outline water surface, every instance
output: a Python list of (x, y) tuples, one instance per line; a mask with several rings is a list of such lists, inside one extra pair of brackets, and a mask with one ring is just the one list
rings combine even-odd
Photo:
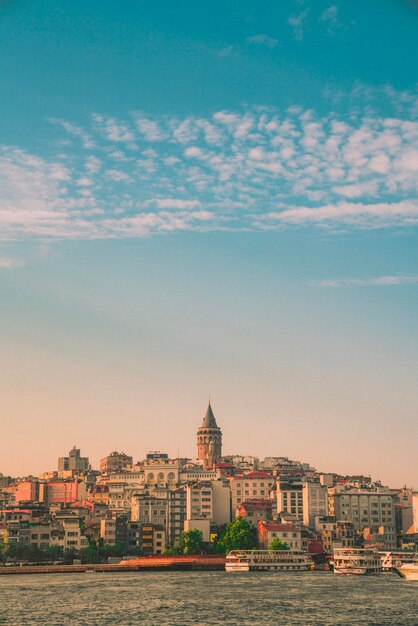
[(405, 581), (392, 574), (373, 577), (339, 577), (326, 572), (292, 573), (161, 572), (139, 572), (135, 573), (96, 573), (0, 576), (0, 624), (6, 626), (106, 626), (123, 625), (160, 626), (193, 625), (256, 626), (272, 624), (336, 625), (353, 626), (369, 625), (418, 626), (418, 584)]

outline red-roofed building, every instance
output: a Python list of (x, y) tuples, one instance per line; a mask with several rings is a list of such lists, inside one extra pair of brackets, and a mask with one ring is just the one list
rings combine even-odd
[(236, 517), (242, 517), (255, 524), (257, 524), (259, 520), (268, 521), (272, 519), (272, 501), (267, 499), (263, 500), (249, 500), (242, 503), (236, 508)]
[(232, 511), (236, 511), (237, 507), (242, 503), (249, 500), (265, 500), (269, 498), (270, 491), (275, 483), (275, 479), (270, 473), (254, 471), (247, 474), (234, 476), (231, 480)]
[(267, 550), (272, 540), (278, 538), (284, 543), (288, 544), (289, 548), (295, 550), (302, 550), (301, 529), (291, 524), (283, 524), (272, 522), (259, 521), (257, 525), (257, 534), (258, 548)]
[(236, 469), (234, 465), (230, 463), (220, 462), (215, 465), (215, 469), (219, 472), (220, 476), (232, 476), (236, 473)]

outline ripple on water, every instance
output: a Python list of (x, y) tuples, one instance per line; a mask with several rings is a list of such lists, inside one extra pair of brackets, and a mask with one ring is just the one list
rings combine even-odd
[(227, 574), (223, 572), (144, 572), (140, 573), (41, 575), (0, 577), (0, 626), (132, 626), (138, 624), (142, 626), (218, 626), (257, 626), (271, 624), (295, 624), (331, 626), (418, 626), (418, 586), (391, 575), (375, 577), (337, 577), (329, 573), (267, 573)]

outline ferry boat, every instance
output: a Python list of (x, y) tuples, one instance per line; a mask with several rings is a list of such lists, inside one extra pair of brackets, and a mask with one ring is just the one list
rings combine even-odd
[(400, 550), (396, 551), (379, 551), (379, 555), (382, 561), (382, 566), (383, 572), (390, 572), (397, 568), (401, 567), (403, 565), (407, 565), (412, 564), (418, 562), (418, 554), (413, 551), (407, 551)]
[(418, 561), (410, 564), (404, 564), (399, 567), (396, 567), (395, 570), (399, 575), (407, 580), (412, 581), (418, 581)]
[(367, 575), (374, 574), (378, 574), (382, 573), (382, 561), (377, 551), (368, 549), (344, 548), (334, 549), (333, 563), (335, 574)]
[(305, 571), (313, 569), (313, 562), (307, 554), (301, 551), (289, 550), (278, 550), (274, 551), (264, 550), (232, 550), (226, 557), (226, 561), (225, 568), (227, 572), (271, 571)]

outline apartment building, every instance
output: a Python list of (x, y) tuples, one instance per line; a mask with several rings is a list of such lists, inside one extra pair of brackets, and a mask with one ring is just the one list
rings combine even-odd
[(256, 471), (243, 475), (238, 475), (230, 479), (231, 491), (232, 509), (234, 513), (239, 505), (247, 500), (259, 499), (264, 500), (268, 498), (271, 490), (275, 483), (275, 479), (270, 473)]

